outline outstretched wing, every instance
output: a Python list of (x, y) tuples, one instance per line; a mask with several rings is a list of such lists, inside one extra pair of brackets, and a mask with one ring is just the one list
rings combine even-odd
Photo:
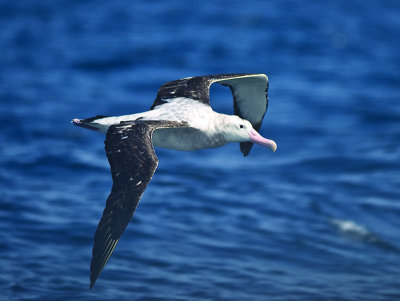
[[(235, 78), (219, 80), (218, 83), (229, 86), (232, 92), (234, 100), (234, 114), (249, 121), (255, 130), (259, 131), (265, 114), (268, 107), (268, 77), (264, 74), (254, 74)], [(253, 145), (253, 142), (240, 142), (240, 149), (244, 156), (248, 155)]]
[(186, 127), (188, 124), (168, 121), (135, 121), (137, 122), (125, 123), (111, 126), (107, 132), (106, 136), (105, 145), (106, 154), (110, 165), (113, 182), (112, 190), (108, 197), (104, 211), (95, 234), (90, 272), (91, 289), (106, 264), (117, 244), (123, 232), (130, 221), (140, 200), (158, 165), (158, 159), (154, 151), (152, 143), (152, 135), (153, 131), (159, 128)]
[[(169, 82), (162, 85), (157, 94), (157, 96), (151, 108), (152, 109), (167, 102), (171, 99), (184, 97), (210, 105), (209, 94), (210, 84), (217, 83), (230, 87), (233, 95), (234, 105), (234, 113), (240, 117), (249, 121), (257, 131), (260, 129), (262, 121), (268, 106), (268, 77), (264, 74), (222, 74), (216, 75), (192, 77)], [(249, 153), (253, 143), (249, 142), (241, 142), (240, 148), (245, 157)]]

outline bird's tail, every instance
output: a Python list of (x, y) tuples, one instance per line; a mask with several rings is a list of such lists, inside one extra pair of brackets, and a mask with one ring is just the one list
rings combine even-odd
[(93, 122), (103, 118), (105, 118), (108, 116), (98, 115), (97, 116), (83, 119), (80, 119), (76, 118), (71, 121), (74, 125), (84, 128), (96, 131), (100, 130), (99, 129), (98, 127), (94, 126), (95, 122)]

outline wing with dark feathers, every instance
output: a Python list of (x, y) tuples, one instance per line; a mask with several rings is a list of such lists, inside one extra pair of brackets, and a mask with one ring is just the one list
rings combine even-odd
[(184, 127), (189, 126), (185, 123), (165, 121), (136, 121), (111, 126), (108, 130), (106, 135), (105, 146), (106, 153), (110, 165), (113, 182), (112, 190), (108, 197), (104, 211), (95, 234), (90, 271), (90, 288), (92, 288), (96, 280), (102, 271), (116, 246), (119, 240), (121, 235), (130, 221), (140, 200), (158, 165), (158, 159), (154, 151), (152, 143), (152, 135), (153, 131), (159, 128)]
[[(267, 75), (261, 74), (255, 74), (237, 78), (219, 81), (220, 84), (229, 86), (232, 92), (234, 101), (234, 114), (244, 119), (248, 120), (256, 131), (260, 130), (262, 122), (268, 107), (268, 90), (269, 84)], [(244, 156), (248, 155), (253, 145), (253, 142), (242, 142), (240, 145), (240, 149)]]
[[(233, 95), (234, 105), (234, 114), (249, 121), (257, 131), (260, 129), (262, 121), (268, 106), (268, 77), (264, 74), (219, 74), (221, 75), (197, 76), (173, 81), (163, 84), (158, 91), (157, 96), (151, 108), (152, 109), (167, 102), (171, 99), (184, 97), (210, 105), (209, 94), (210, 85), (214, 83), (219, 83), (226, 86), (229, 86)], [(253, 142), (241, 142), (240, 148), (245, 157), (248, 155), (253, 145)]]

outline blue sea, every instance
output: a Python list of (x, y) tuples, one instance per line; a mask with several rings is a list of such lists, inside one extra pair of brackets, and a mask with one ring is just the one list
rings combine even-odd
[[(143, 1), (0, 0), (0, 300), (305, 300), (400, 300), (400, 2), (371, 0), (301, 1), (177, 1)], [(197, 75), (240, 72), (268, 74), (270, 80), (269, 105), (260, 133), (278, 143), (275, 154), (256, 145), (245, 159), (236, 143), (215, 149), (187, 152), (156, 149), (160, 164), (117, 248), (93, 289), (89, 290), (89, 270), (93, 237), (112, 183), (101, 134), (72, 126), (70, 120), (98, 115), (121, 115), (149, 110), (160, 85), (170, 80)], [(222, 86), (211, 88), (211, 103), (217, 112), (234, 113), (230, 90)]]

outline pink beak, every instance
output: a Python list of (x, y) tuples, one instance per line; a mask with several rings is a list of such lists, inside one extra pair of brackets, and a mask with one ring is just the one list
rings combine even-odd
[(267, 139), (261, 136), (256, 130), (252, 129), (249, 134), (249, 136), (252, 142), (266, 147), (270, 149), (274, 152), (275, 152), (277, 148), (277, 144), (272, 140)]

